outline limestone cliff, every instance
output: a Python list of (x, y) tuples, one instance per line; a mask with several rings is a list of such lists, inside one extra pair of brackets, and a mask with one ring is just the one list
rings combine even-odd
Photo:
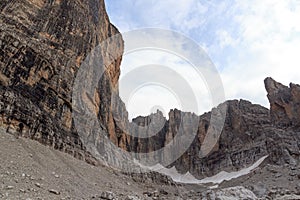
[[(80, 65), (92, 49), (108, 38), (119, 33), (118, 31), (109, 21), (103, 0), (1, 0), (0, 5), (0, 119), (1, 126), (5, 126), (9, 132), (15, 132), (19, 135), (31, 138), (71, 154), (81, 159), (85, 159), (90, 162), (94, 162), (90, 155), (86, 152), (72, 122), (72, 92), (73, 82)], [(111, 97), (112, 91), (118, 92), (117, 86), (120, 73), (120, 66), (121, 58), (118, 58), (106, 68), (105, 74), (98, 89), (95, 93), (95, 111), (99, 114), (99, 118), (112, 140), (116, 138), (111, 112), (112, 108)], [(123, 42), (121, 38), (108, 44), (117, 52), (123, 53)], [(109, 57), (104, 48), (100, 55), (102, 61)]]
[[(198, 178), (214, 175), (221, 171), (225, 170), (230, 171), (240, 169), (244, 167), (249, 166), (263, 156), (268, 155), (267, 162), (280, 165), (287, 164), (295, 165), (299, 160), (300, 156), (300, 134), (297, 124), (299, 117), (298, 107), (300, 100), (298, 97), (299, 86), (294, 84), (289, 88), (270, 79), (266, 79), (266, 87), (269, 93), (268, 96), (270, 100), (271, 110), (244, 100), (233, 100), (223, 103), (227, 105), (225, 123), (223, 129), (219, 138), (208, 155), (202, 156), (202, 147), (204, 144), (204, 138), (209, 135), (209, 131), (211, 116), (211, 112), (201, 115), (200, 117), (194, 116), (190, 113), (185, 113), (178, 110), (171, 110), (169, 114), (169, 120), (163, 119), (166, 123), (156, 136), (145, 139), (131, 138), (132, 143), (129, 150), (140, 152), (150, 152), (164, 147), (171, 141), (178, 132), (178, 127), (181, 126), (187, 130), (192, 124), (183, 123), (180, 119), (180, 115), (189, 115), (198, 121), (198, 130), (195, 138), (193, 142), (186, 152), (168, 167), (175, 166), (178, 171), (184, 174), (188, 171)], [(146, 126), (150, 122), (151, 115), (148, 117), (139, 117), (133, 120), (133, 123), (137, 123), (142, 126)], [(157, 160), (162, 160), (171, 155), (163, 155), (155, 155), (161, 158)], [(184, 134), (188, 134), (190, 131), (185, 131)], [(287, 97), (290, 101), (284, 101)], [(283, 106), (278, 108), (278, 104)], [(159, 112), (155, 115), (161, 115)], [(154, 121), (153, 124), (159, 124)]]

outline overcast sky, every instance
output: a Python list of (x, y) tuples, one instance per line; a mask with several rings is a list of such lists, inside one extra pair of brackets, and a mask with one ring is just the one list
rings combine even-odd
[[(226, 99), (245, 99), (269, 107), (263, 82), (264, 78), (269, 76), (286, 85), (291, 82), (300, 83), (300, 0), (248, 0), (242, 1), (226, 0), (222, 1), (210, 0), (122, 0), (106, 0), (106, 6), (111, 21), (121, 32), (125, 32), (147, 27), (160, 28), (176, 31), (192, 39), (204, 49), (216, 67), (223, 83)], [(173, 107), (181, 108), (179, 97), (168, 89), (167, 85), (163, 87), (151, 84), (136, 89), (131, 95), (130, 99), (125, 101), (131, 117), (148, 114), (158, 108), (164, 111), (165, 115)], [(133, 69), (143, 65), (150, 65), (152, 60), (156, 64), (166, 65), (177, 68), (180, 63), (180, 72), (190, 74), (191, 67), (187, 64), (180, 62), (171, 56), (161, 53), (159, 58), (155, 57), (155, 52), (143, 52), (125, 56), (121, 68), (121, 79)], [(205, 111), (209, 111), (214, 104), (210, 102), (209, 92), (205, 90), (205, 84), (203, 80), (183, 75), (195, 91), (198, 100), (201, 98), (200, 109), (194, 112), (201, 114)], [(121, 97), (125, 95), (121, 89)]]

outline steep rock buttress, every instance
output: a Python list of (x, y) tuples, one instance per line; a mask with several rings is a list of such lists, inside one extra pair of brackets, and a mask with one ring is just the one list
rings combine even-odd
[[(72, 154), (76, 157), (92, 162), (96, 162), (85, 150), (72, 121), (72, 92), (73, 82), (80, 65), (92, 49), (108, 38), (119, 33), (118, 31), (109, 21), (103, 0), (25, 0), (2, 0), (0, 4), (0, 111), (0, 125), (7, 127), (7, 131), (37, 140), (58, 149)], [(115, 142), (117, 142), (112, 114), (111, 92), (116, 92), (120, 70), (121, 57), (107, 67), (98, 91), (95, 91), (95, 110), (110, 138)], [(118, 52), (123, 53), (123, 41), (121, 37), (108, 44)], [(108, 56), (103, 49), (100, 56), (104, 61)]]

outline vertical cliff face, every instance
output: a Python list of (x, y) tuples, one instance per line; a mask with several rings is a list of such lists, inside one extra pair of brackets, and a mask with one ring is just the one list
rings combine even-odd
[[(209, 137), (210, 124), (212, 113), (210, 112), (200, 116), (194, 116), (190, 113), (182, 112), (178, 110), (172, 110), (169, 114), (169, 120), (164, 119), (165, 124), (155, 137), (148, 139), (143, 139), (131, 138), (130, 149), (139, 152), (149, 152), (163, 148), (172, 141), (178, 132), (178, 127), (185, 127), (183, 134), (187, 135), (192, 131), (188, 129), (192, 125), (180, 120), (182, 115), (188, 115), (196, 120), (198, 129), (197, 133), (192, 143), (185, 153), (167, 167), (175, 166), (178, 171), (183, 174), (189, 172), (196, 177), (201, 178), (214, 175), (223, 170), (230, 171), (239, 169), (251, 165), (264, 156), (268, 155), (268, 163), (281, 165), (286, 164), (296, 164), (300, 158), (300, 147), (299, 143), (300, 139), (299, 128), (299, 105), (300, 101), (299, 94), (299, 86), (291, 83), (290, 88), (276, 82), (272, 79), (268, 78), (265, 82), (271, 107), (271, 110), (244, 100), (233, 100), (223, 103), (226, 107), (226, 116), (224, 126), (220, 136), (215, 143), (210, 144), (212, 148), (208, 154), (203, 155), (203, 147), (205, 144), (205, 138)], [(151, 121), (151, 115), (147, 117), (138, 117), (132, 121), (145, 127)], [(168, 155), (156, 155), (162, 162)], [(154, 121), (154, 125), (159, 123)]]
[[(223, 105), (227, 105), (225, 122), (224, 127), (220, 136), (215, 143), (211, 142), (211, 150), (207, 155), (203, 155), (203, 146), (206, 137), (209, 137), (209, 132), (211, 116), (211, 112), (205, 114), (200, 116), (190, 113), (181, 112), (180, 110), (171, 110), (169, 114), (169, 121), (164, 118), (165, 124), (155, 136), (145, 139), (131, 138), (131, 150), (144, 153), (158, 150), (173, 142), (174, 138), (177, 134), (182, 134), (187, 136), (192, 132), (191, 127), (196, 125), (197, 131), (194, 139), (192, 143), (185, 153), (168, 166), (175, 166), (178, 171), (184, 174), (188, 171), (199, 178), (207, 176), (213, 175), (222, 170), (231, 170), (240, 168), (252, 164), (258, 159), (268, 154), (267, 148), (264, 139), (265, 135), (264, 131), (261, 127), (266, 126), (270, 124), (269, 115), (269, 110), (261, 106), (253, 104), (244, 100), (226, 101)], [(151, 120), (153, 114), (147, 117), (139, 117), (133, 120), (133, 123), (138, 123), (141, 127), (151, 123), (158, 124), (158, 122)], [(168, 157), (172, 157), (172, 155), (166, 155), (162, 154), (158, 160), (162, 161)], [(182, 121), (182, 116), (188, 117), (190, 120)], [(180, 132), (178, 127), (181, 127), (184, 131)], [(185, 141), (180, 141), (179, 145)], [(158, 113), (153, 115), (159, 115), (159, 111)]]
[[(29, 137), (81, 158), (85, 157), (84, 149), (72, 122), (72, 91), (73, 83), (80, 65), (92, 49), (108, 38), (119, 33), (118, 31), (109, 21), (103, 0), (5, 0), (0, 2), (0, 112), (0, 125), (7, 127), (8, 132), (15, 132), (19, 135)], [(108, 65), (99, 88), (95, 93), (95, 110), (99, 115), (100, 121), (105, 125), (105, 129), (112, 139), (116, 138), (112, 113), (111, 93), (118, 90), (117, 86), (120, 73), (120, 67), (121, 57)], [(114, 48), (116, 52), (123, 53), (123, 42), (121, 38), (109, 43), (110, 48)], [(103, 48), (100, 57), (103, 63), (109, 56)]]

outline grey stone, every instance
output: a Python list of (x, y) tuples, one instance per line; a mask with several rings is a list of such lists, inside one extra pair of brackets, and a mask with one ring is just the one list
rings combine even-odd
[(102, 192), (100, 195), (100, 198), (108, 200), (114, 200), (116, 198), (116, 194), (112, 192), (108, 191), (104, 191), (106, 192)]

